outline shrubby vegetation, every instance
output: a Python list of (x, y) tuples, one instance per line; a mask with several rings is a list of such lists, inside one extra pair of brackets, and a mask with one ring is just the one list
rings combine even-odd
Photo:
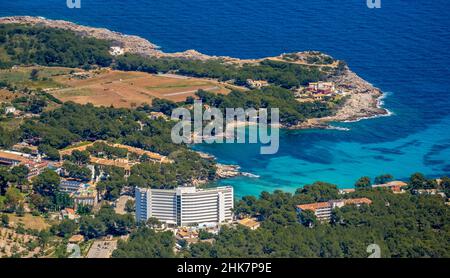
[(113, 57), (109, 54), (110, 42), (93, 38), (81, 37), (71, 31), (59, 29), (33, 26), (10, 24), (0, 24), (0, 53), (6, 53), (0, 57), (0, 68), (8, 68), (14, 65), (26, 65), (37, 64), (45, 66), (87, 67), (95, 65), (104, 66), (110, 66)]
[[(105, 193), (108, 200), (115, 200), (119, 195), (122, 188), (127, 185), (138, 186), (148, 186), (160, 188), (171, 188), (198, 180), (206, 180), (215, 178), (215, 166), (214, 162), (202, 158), (184, 145), (176, 145), (171, 142), (170, 134), (173, 123), (162, 120), (150, 120), (146, 112), (127, 109), (118, 109), (102, 107), (95, 107), (91, 105), (80, 105), (69, 102), (52, 111), (42, 113), (40, 118), (27, 120), (22, 126), (20, 138), (32, 140), (39, 146), (39, 150), (47, 155), (50, 160), (60, 160), (58, 150), (66, 147), (75, 142), (83, 141), (106, 140), (121, 143), (166, 155), (175, 162), (171, 164), (153, 164), (142, 157), (142, 163), (132, 168), (131, 176), (125, 181), (123, 170), (111, 167), (105, 169), (107, 178), (99, 183), (99, 189)], [(63, 157), (65, 162), (63, 167), (68, 176), (84, 180), (88, 180), (92, 172), (83, 166), (88, 163), (90, 154), (96, 155), (100, 153), (107, 158), (126, 158), (127, 150), (119, 148), (115, 148), (102, 143), (97, 143), (83, 152), (75, 150), (71, 155)], [(38, 202), (42, 198), (35, 198)]]
[(261, 90), (256, 90), (245, 92), (234, 91), (227, 95), (216, 94), (200, 90), (196, 94), (205, 104), (222, 109), (237, 107), (246, 109), (251, 108), (259, 109), (262, 108), (280, 108), (280, 122), (285, 125), (290, 126), (304, 121), (309, 118), (318, 118), (332, 115), (343, 103), (344, 99), (334, 102), (307, 102), (301, 103), (296, 100), (294, 95), (291, 91), (277, 87), (268, 87)]
[[(81, 37), (73, 32), (65, 30), (21, 25), (0, 25), (0, 53), (2, 47), (7, 54), (1, 64), (6, 67), (16, 64), (37, 64), (47, 66), (88, 67), (95, 65), (112, 67), (120, 70), (133, 71), (142, 71), (152, 73), (162, 73), (173, 72), (183, 75), (206, 78), (213, 78), (239, 85), (247, 85), (247, 79), (260, 80), (266, 80), (275, 87), (243, 93), (236, 91), (227, 96), (203, 92), (199, 92), (198, 96), (210, 105), (218, 108), (229, 107), (281, 108), (281, 122), (287, 126), (294, 125), (309, 118), (329, 116), (342, 104), (344, 100), (322, 102), (300, 103), (295, 100), (293, 93), (282, 88), (288, 89), (297, 87), (314, 81), (323, 80), (329, 75), (334, 73), (329, 69), (323, 69), (285, 62), (266, 60), (256, 64), (245, 64), (240, 66), (221, 60), (197, 60), (177, 58), (151, 58), (129, 53), (113, 58), (109, 53), (110, 42), (91, 38)], [(15, 106), (32, 113), (41, 113), (47, 104), (45, 100), (60, 104), (59, 100), (53, 98), (48, 94), (42, 93), (39, 97), (15, 99)], [(163, 100), (155, 100), (152, 107), (147, 107), (147, 110), (164, 112), (167, 116), (178, 104)], [(59, 148), (76, 139), (63, 131), (60, 137), (67, 138), (66, 142), (58, 138), (44, 136), (46, 145)], [(42, 134), (52, 133), (52, 128), (40, 127)], [(38, 78), (38, 72), (34, 71), (30, 73), (30, 79)], [(106, 133), (105, 137), (117, 136)], [(110, 132), (119, 132), (119, 129), (113, 131), (109, 128)], [(111, 121), (111, 125), (117, 124)], [(127, 133), (121, 136), (126, 137)]]
[(15, 144), (19, 140), (20, 136), (20, 131), (16, 130), (11, 130), (2, 126), (0, 126), (0, 147), (9, 147)]
[(168, 232), (156, 233), (153, 229), (145, 227), (141, 227), (136, 232), (132, 234), (127, 242), (119, 241), (118, 249), (113, 252), (113, 257), (120, 258), (170, 258), (175, 256), (173, 252), (173, 247), (175, 243), (175, 240), (172, 233)]
[(215, 78), (224, 81), (228, 81), (232, 80), (236, 85), (246, 85), (247, 79), (260, 80), (266, 80), (271, 83), (286, 88), (297, 87), (312, 82), (324, 79), (328, 73), (319, 70), (318, 68), (289, 63), (266, 60), (258, 64), (245, 64), (242, 66), (228, 64), (221, 60), (209, 60), (205, 61), (174, 58), (149, 58), (143, 59), (141, 56), (133, 54), (126, 54), (117, 58), (115, 66), (116, 69), (128, 71), (142, 71), (152, 73), (159, 73), (176, 72), (182, 75), (205, 78)]
[(13, 100), (12, 103), (14, 107), (24, 112), (27, 112), (35, 114), (39, 114), (39, 113), (43, 112), (44, 108), (47, 107), (48, 103), (46, 100), (41, 97), (37, 96), (28, 96), (26, 97), (20, 97)]
[(68, 194), (60, 191), (59, 186), (61, 179), (57, 173), (51, 170), (47, 169), (39, 175), (32, 180), (34, 193), (30, 197), (30, 202), (37, 210), (41, 212), (54, 211), (58, 211), (67, 207), (73, 207), (73, 201)]
[(17, 64), (37, 64), (47, 66), (83, 67), (88, 68), (94, 65), (105, 66), (113, 65), (116, 69), (130, 71), (142, 71), (152, 73), (176, 72), (183, 75), (199, 77), (216, 78), (223, 81), (234, 81), (235, 84), (244, 85), (247, 79), (266, 80), (273, 84), (286, 88), (295, 87), (323, 79), (329, 72), (322, 71), (315, 67), (309, 67), (297, 64), (266, 60), (258, 64), (246, 64), (239, 66), (227, 63), (221, 60), (210, 60), (206, 61), (177, 58), (145, 58), (136, 54), (127, 54), (117, 57), (115, 62), (109, 53), (110, 42), (93, 38), (81, 37), (73, 32), (68, 30), (12, 24), (2, 24), (0, 28), (0, 52), (7, 54), (0, 61), (0, 68), (7, 68)]
[(81, 166), (78, 165), (68, 161), (64, 161), (62, 168), (64, 169), (64, 176), (80, 180), (86, 182), (90, 181), (92, 174), (91, 170), (89, 168)]
[(121, 148), (109, 146), (108, 144), (101, 142), (97, 142), (87, 148), (88, 153), (96, 157), (103, 157), (111, 159), (112, 158), (126, 158), (129, 151), (125, 148)]
[[(42, 113), (39, 120), (30, 120), (24, 123), (22, 127), (24, 139), (29, 138), (39, 138), (38, 145), (44, 145), (59, 149), (67, 147), (74, 142), (86, 140), (108, 140), (122, 142), (129, 145), (139, 147), (153, 151), (158, 151), (167, 154), (179, 147), (170, 143), (170, 132), (171, 124), (163, 121), (153, 120), (148, 119), (147, 114), (138, 111), (127, 109), (120, 109), (101, 107), (95, 107), (91, 104), (85, 105), (81, 105), (69, 102), (52, 111)], [(142, 129), (138, 121), (145, 125)]]
[(192, 184), (193, 181), (198, 180), (210, 180), (214, 179), (216, 170), (214, 163), (211, 161), (203, 159), (195, 152), (187, 150), (174, 152), (168, 156), (170, 159), (174, 160), (174, 163), (168, 164), (156, 164), (144, 163), (136, 165), (132, 168), (132, 173), (128, 180), (128, 184), (132, 186), (158, 188), (173, 188), (184, 185)]

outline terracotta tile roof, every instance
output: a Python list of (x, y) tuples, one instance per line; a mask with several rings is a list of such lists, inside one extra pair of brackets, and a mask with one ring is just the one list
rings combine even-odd
[(113, 160), (101, 158), (93, 157), (91, 155), (90, 160), (90, 162), (96, 164), (108, 166), (114, 166), (125, 169), (126, 170), (130, 170), (133, 165), (132, 163), (125, 159), (119, 159)]
[(362, 198), (358, 198), (348, 199), (344, 200), (345, 205), (350, 205), (357, 204), (355, 205), (361, 204), (365, 204), (369, 205), (373, 203), (372, 202), (370, 199), (364, 197)]
[(244, 226), (251, 228), (259, 227), (260, 225), (260, 223), (253, 219), (249, 218), (245, 218), (243, 219), (238, 221), (238, 223)]
[(403, 187), (408, 185), (408, 184), (402, 181), (393, 181), (386, 183), (390, 186), (396, 186)]
[(369, 206), (373, 202), (369, 199), (364, 197), (362, 198), (344, 199), (336, 200), (332, 200), (328, 202), (322, 202), (306, 204), (299, 205), (296, 207), (302, 210), (307, 210), (315, 212), (316, 210), (326, 208), (333, 208), (333, 203), (341, 202), (344, 205), (349, 205), (356, 204), (354, 205), (364, 204), (368, 204)]
[(383, 184), (379, 184), (371, 186), (375, 188), (378, 187), (403, 187), (408, 185), (408, 184), (402, 181), (393, 181)]
[(70, 214), (75, 214), (75, 213), (74, 209), (68, 208), (66, 208), (65, 211)]
[(6, 159), (13, 160), (24, 163), (25, 162), (29, 161), (29, 159), (23, 156), (16, 154), (3, 151), (0, 151), (0, 158), (4, 158)]
[(317, 203), (314, 203), (299, 205), (296, 207), (302, 210), (306, 210), (315, 211), (318, 209), (330, 207), (331, 209), (331, 206), (329, 202), (321, 202)]
[(93, 145), (96, 142), (91, 142), (93, 143), (86, 144), (81, 146), (69, 148), (62, 150), (59, 151), (61, 157), (62, 156), (67, 155), (71, 155), (73, 151), (77, 150), (80, 151), (85, 151), (88, 147)]
[(94, 142), (80, 146), (66, 149), (64, 150), (59, 151), (59, 152), (61, 156), (73, 154), (71, 153), (75, 150), (84, 151), (89, 147), (92, 146), (96, 143), (102, 143), (112, 147), (119, 148), (127, 149), (129, 153), (130, 152), (135, 153), (141, 156), (145, 154), (150, 158), (154, 160), (157, 160), (164, 163), (168, 163), (172, 162), (167, 157), (157, 153), (152, 152), (138, 148), (126, 145), (120, 144), (116, 144), (110, 143), (106, 141), (100, 140)]
[(84, 240), (84, 236), (77, 234), (79, 235), (73, 235), (70, 239), (69, 237), (69, 242), (72, 243), (78, 243), (83, 241)]

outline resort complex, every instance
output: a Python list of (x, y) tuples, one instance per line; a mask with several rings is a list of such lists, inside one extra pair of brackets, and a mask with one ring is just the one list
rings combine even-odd
[(168, 225), (177, 226), (201, 226), (218, 225), (224, 223), (230, 223), (233, 219), (233, 213), (234, 199), (232, 187), (221, 187), (206, 189), (198, 189), (194, 187), (181, 187), (171, 190), (158, 189), (136, 188), (136, 217), (137, 221), (146, 221), (150, 218), (155, 218)]
[[(384, 93), (352, 71), (344, 60), (339, 60), (319, 51), (296, 52), (261, 58), (239, 58), (206, 55), (193, 50), (168, 54), (144, 38), (42, 17), (0, 17), (0, 258), (179, 258), (186, 260), (193, 258), (347, 258), (375, 256), (382, 257), (450, 257), (450, 188), (446, 108), (420, 111), (428, 103), (421, 99), (416, 104), (394, 105), (409, 116), (363, 120), (391, 115), (383, 103)], [(338, 56), (340, 44), (334, 44), (343, 34), (318, 36), (321, 47), (330, 39)], [(420, 76), (434, 70), (432, 66), (408, 83), (400, 78), (402, 88), (424, 83)], [(416, 122), (424, 113), (438, 128), (421, 130), (423, 122)], [(390, 69), (379, 69), (371, 64), (368, 68), (391, 73), (410, 69), (402, 63)], [(404, 60), (410, 63), (427, 56), (413, 54)], [(265, 153), (261, 149), (277, 144), (275, 152)], [(224, 47), (231, 53), (240, 40)], [(354, 42), (362, 52), (367, 41)], [(403, 130), (411, 121), (415, 124), (407, 131)], [(301, 42), (311, 42), (303, 33)], [(222, 129), (224, 115), (227, 134)], [(251, 51), (242, 57), (259, 54)], [(447, 98), (435, 93), (440, 101)], [(267, 263), (254, 261), (253, 266)], [(399, 81), (392, 77), (389, 84)], [(424, 89), (432, 91), (434, 85)]]

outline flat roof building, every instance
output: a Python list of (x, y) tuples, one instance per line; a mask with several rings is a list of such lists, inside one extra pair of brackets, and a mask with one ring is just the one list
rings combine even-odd
[(70, 194), (70, 197), (74, 200), (75, 208), (76, 210), (80, 205), (85, 206), (90, 206), (94, 207), (97, 205), (98, 201), (98, 194), (96, 189), (92, 188), (84, 188), (86, 189), (82, 189)]
[(184, 226), (198, 226), (213, 223), (219, 224), (232, 221), (233, 217), (232, 210), (234, 205), (233, 190), (231, 186), (206, 189), (199, 189), (195, 187), (180, 187), (176, 189), (162, 189), (136, 188), (135, 194), (136, 200), (136, 217), (137, 221), (145, 221), (152, 217), (156, 218), (160, 221), (169, 225)]
[(80, 190), (86, 189), (89, 186), (84, 183), (76, 180), (62, 180), (60, 183), (59, 188), (61, 192), (68, 193), (74, 193)]

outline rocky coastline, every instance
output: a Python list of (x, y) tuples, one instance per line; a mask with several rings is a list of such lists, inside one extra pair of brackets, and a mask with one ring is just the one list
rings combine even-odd
[(290, 129), (334, 129), (329, 123), (334, 122), (355, 122), (360, 120), (392, 115), (390, 111), (382, 107), (382, 99), (386, 96), (380, 89), (375, 87), (371, 84), (364, 80), (353, 72), (346, 66), (342, 73), (329, 79), (340, 87), (349, 88), (348, 98), (341, 108), (332, 116), (320, 118), (313, 118), (294, 126), (286, 127)]
[[(112, 41), (114, 46), (122, 47), (125, 52), (153, 57), (167, 57), (206, 60), (213, 59), (221, 59), (227, 62), (238, 64), (249, 63), (257, 63), (265, 59), (280, 60), (282, 56), (250, 60), (241, 59), (223, 56), (211, 56), (200, 53), (195, 50), (187, 50), (183, 52), (173, 53), (166, 53), (160, 50), (158, 46), (143, 38), (131, 35), (127, 35), (109, 30), (104, 28), (97, 28), (79, 25), (68, 21), (47, 19), (42, 17), (22, 16), (13, 16), (9, 17), (0, 17), (0, 24), (24, 24), (42, 26), (53, 28), (58, 28), (73, 31), (81, 36), (93, 37), (100, 39)], [(346, 88), (348, 98), (342, 107), (332, 116), (321, 118), (314, 118), (293, 126), (282, 126), (283, 128), (294, 129), (308, 129), (312, 128), (327, 129), (333, 128), (328, 123), (335, 122), (348, 122), (357, 121), (364, 119), (390, 115), (389, 111), (381, 107), (381, 100), (384, 96), (380, 89), (376, 88), (366, 81), (361, 78), (346, 66), (338, 75), (330, 77), (328, 81), (334, 82), (339, 87)], [(302, 52), (295, 55), (301, 56)]]
[(165, 53), (160, 50), (158, 46), (143, 38), (138, 36), (122, 34), (122, 33), (109, 30), (105, 28), (98, 28), (80, 25), (72, 22), (61, 20), (53, 20), (42, 17), (22, 16), (12, 16), (10, 17), (0, 17), (0, 24), (23, 24), (40, 26), (52, 28), (56, 28), (73, 31), (81, 36), (90, 37), (99, 39), (112, 41), (114, 46), (117, 46), (123, 48), (125, 52), (146, 56), (159, 57), (170, 57), (205, 60), (214, 58), (213, 56), (209, 56), (198, 52), (194, 50), (189, 50), (177, 53)]

